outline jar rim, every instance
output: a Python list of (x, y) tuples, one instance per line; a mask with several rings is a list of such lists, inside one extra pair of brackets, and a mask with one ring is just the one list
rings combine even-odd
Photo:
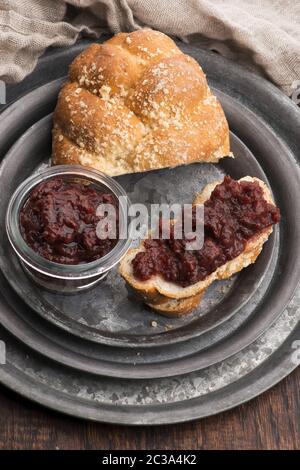
[(11, 198), (7, 209), (6, 218), (6, 232), (11, 245), (17, 255), (26, 265), (42, 274), (58, 279), (71, 280), (87, 279), (106, 272), (116, 265), (125, 254), (130, 247), (131, 241), (130, 237), (123, 238), (119, 238), (113, 249), (104, 256), (96, 260), (90, 262), (71, 265), (53, 262), (43, 257), (34, 251), (25, 241), (20, 231), (19, 218), (20, 211), (25, 203), (34, 187), (45, 180), (50, 179), (56, 176), (81, 178), (106, 187), (118, 199), (119, 205), (119, 221), (120, 233), (127, 233), (127, 224), (128, 210), (130, 206), (130, 201), (124, 189), (119, 183), (109, 176), (97, 170), (84, 167), (77, 165), (57, 165), (49, 168), (31, 176), (21, 183), (14, 192)]

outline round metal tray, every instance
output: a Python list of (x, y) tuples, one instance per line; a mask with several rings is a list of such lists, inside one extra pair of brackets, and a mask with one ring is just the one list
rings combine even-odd
[[(147, 381), (148, 392), (144, 388), (141, 408), (132, 396), (132, 390), (139, 390), (144, 381), (121, 381), (122, 393), (116, 382), (110, 379), (98, 379), (87, 374), (79, 374), (55, 363), (44, 361), (43, 357), (28, 350), (25, 356), (23, 346), (3, 331), (3, 337), (7, 343), (9, 352), (7, 365), (0, 369), (0, 379), (16, 390), (46, 405), (80, 416), (106, 421), (141, 424), (180, 421), (198, 417), (222, 410), (248, 399), (274, 383), (295, 366), (291, 363), (285, 370), (274, 368), (274, 373), (268, 374), (263, 382), (261, 375), (249, 374), (249, 393), (243, 388), (242, 379), (233, 369), (223, 376), (231, 375), (236, 385), (232, 391), (232, 399), (222, 391), (223, 397), (219, 402), (212, 392), (205, 397), (206, 412), (203, 407), (203, 397), (191, 396), (190, 389), (208, 373), (208, 369), (179, 378)], [(284, 215), (298, 209), (295, 197), (299, 182), (295, 161), (290, 151), (296, 149), (299, 141), (299, 112), (293, 104), (270, 84), (223, 59), (196, 49), (183, 47), (186, 51), (198, 59), (207, 73), (210, 82), (218, 92), (225, 108), (226, 97), (240, 109), (240, 113), (230, 116), (230, 125), (233, 134), (239, 137), (249, 152), (255, 155), (271, 186)], [(282, 311), (296, 285), (300, 272), (296, 270), (299, 240), (295, 222), (285, 218), (281, 230), (280, 254), (277, 260), (275, 239), (265, 247), (266, 259), (276, 271), (269, 290), (252, 314), (243, 318), (244, 308), (210, 332), (202, 333), (200, 342), (197, 337), (173, 346), (160, 346), (158, 350), (161, 356), (157, 357), (157, 347), (142, 349), (138, 343), (133, 345), (132, 351), (124, 344), (122, 348), (113, 348), (116, 354), (128, 360), (121, 359), (123, 371), (138, 371), (136, 376), (147, 377), (147, 371), (157, 367), (156, 374), (162, 369), (162, 377), (167, 366), (172, 366), (172, 374), (195, 370), (213, 363), (243, 348), (269, 326)], [(43, 337), (46, 345), (45, 356), (51, 349), (52, 359), (59, 360), (60, 351), (65, 355), (62, 363), (92, 372), (106, 371), (108, 375), (119, 374), (109, 360), (110, 348), (91, 341), (82, 346), (84, 340), (66, 334), (59, 328), (50, 325), (25, 306), (23, 302), (14, 295), (5, 280), (1, 278), (1, 289), (5, 289), (6, 300), (1, 298), (1, 320), (10, 331), (15, 324), (14, 334), (33, 348), (42, 351)], [(36, 90), (38, 98), (24, 120), (16, 123), (16, 112), (21, 103), (16, 103), (7, 109), (0, 125), (2, 130), (1, 155), (30, 127), (52, 111), (53, 106), (43, 100), (45, 89)], [(281, 316), (270, 330), (281, 339), (296, 326), (298, 318), (293, 313), (293, 323)], [(154, 394), (162, 390), (161, 398), (165, 390), (173, 396), (174, 386), (180, 393), (175, 400), (162, 400), (163, 405), (158, 407), (150, 401)], [(291, 165), (292, 169), (287, 188), (283, 186), (277, 172), (276, 165), (283, 169)], [(72, 51), (58, 52), (62, 60), (61, 75), (65, 74), (65, 67), (71, 55), (79, 52), (78, 44)], [(169, 347), (183, 350), (179, 358), (172, 352), (165, 353)], [(30, 109), (30, 100), (26, 95), (22, 103), (23, 109)], [(50, 85), (46, 86), (54, 101), (57, 92)], [(20, 169), (25, 175), (30, 169), (19, 160)], [(264, 312), (275, 311), (279, 305), (277, 315), (266, 318)], [(215, 335), (215, 349), (209, 349), (209, 339)], [(68, 387), (76, 382), (78, 391), (73, 395)], [(64, 383), (64, 392), (55, 389), (54, 383)], [(242, 352), (253, 355), (252, 347), (257, 351), (257, 344)], [(237, 177), (235, 164), (231, 170), (222, 169)], [(133, 353), (137, 354), (137, 367), (132, 366)], [(73, 355), (76, 344), (80, 344), (79, 355)], [(244, 169), (246, 174), (253, 174), (251, 166)], [(267, 348), (275, 357), (277, 348)], [(33, 367), (27, 367), (31, 360), (38, 361)], [(90, 389), (90, 380), (94, 380), (95, 390)], [(85, 390), (92, 390), (87, 402)], [(15, 312), (15, 316), (9, 322), (9, 313)], [(271, 152), (274, 157), (272, 161), (266, 155)], [(63, 343), (64, 335), (68, 343), (66, 349)], [(289, 244), (290, 240), (298, 241), (298, 245)], [(121, 376), (134, 377), (136, 372)], [(180, 367), (176, 368), (178, 359), (182, 361)], [(144, 407), (145, 401), (149, 403), (149, 410)], [(47, 376), (48, 366), (53, 371)], [(202, 347), (195, 348), (197, 340)], [(220, 367), (225, 367), (226, 361), (222, 361)], [(107, 395), (116, 397), (112, 402)], [(255, 98), (250, 91), (255, 88)], [(226, 110), (229, 117), (230, 103)], [(264, 341), (266, 333), (258, 341)], [(238, 346), (238, 350), (232, 349), (232, 345)], [(167, 355), (169, 363), (163, 363)], [(260, 310), (262, 305), (269, 308)], [(137, 392), (138, 401), (142, 397)], [(150, 368), (147, 360), (150, 356)], [(284, 280), (284, 273), (289, 277)], [(109, 373), (111, 365), (113, 373)], [(144, 359), (139, 363), (140, 356)]]
[(116, 379), (91, 375), (83, 372), (79, 373), (46, 360), (18, 342), (0, 326), (0, 337), (7, 345), (7, 358), (6, 365), (0, 367), (1, 382), (20, 394), (52, 409), (74, 416), (90, 420), (122, 424), (147, 425), (168, 424), (187, 421), (212, 415), (231, 408), (248, 400), (263, 392), (283, 378), (298, 365), (292, 360), (293, 344), (299, 337), (299, 326), (300, 312), (298, 299), (297, 308), (293, 306), (285, 311), (278, 321), (252, 345), (231, 358), (209, 368), (183, 376), (165, 379), (137, 380)]

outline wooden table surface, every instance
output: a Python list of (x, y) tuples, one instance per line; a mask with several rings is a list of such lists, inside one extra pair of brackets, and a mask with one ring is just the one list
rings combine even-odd
[(248, 403), (228, 412), (192, 423), (168, 426), (152, 427), (126, 427), (86, 422), (61, 415), (43, 408), (22, 398), (3, 387), (0, 387), (0, 449), (92, 449), (123, 450), (144, 449), (149, 450), (214, 449), (300, 449), (300, 366), (292, 374), (272, 389)]

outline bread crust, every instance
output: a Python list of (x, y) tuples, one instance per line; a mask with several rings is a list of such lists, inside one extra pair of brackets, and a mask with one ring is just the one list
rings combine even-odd
[[(216, 280), (226, 279), (251, 264), (255, 262), (262, 249), (263, 245), (273, 231), (273, 227), (268, 227), (247, 242), (244, 250), (240, 255), (221, 266), (203, 280), (186, 287), (182, 287), (166, 281), (160, 276), (156, 276), (146, 281), (140, 281), (134, 277), (131, 262), (138, 252), (143, 250), (143, 242), (138, 248), (130, 250), (121, 261), (119, 269), (120, 274), (125, 280), (147, 304), (154, 305), (161, 302), (165, 302), (169, 299), (190, 299), (194, 296), (202, 295), (209, 285)], [(194, 204), (203, 204), (210, 196), (213, 190), (222, 181), (217, 181), (206, 186), (202, 192), (195, 197)], [(264, 197), (269, 203), (273, 203), (273, 199), (270, 190), (260, 179), (247, 176), (238, 181), (257, 181), (263, 190)]]
[(222, 108), (216, 97), (211, 93), (202, 69), (194, 59), (183, 53), (170, 38), (162, 33), (147, 29), (143, 29), (130, 33), (121, 33), (102, 44), (93, 44), (76, 57), (70, 67), (68, 80), (61, 89), (54, 115), (52, 151), (52, 160), (54, 164), (79, 164), (100, 170), (112, 176), (186, 164), (194, 162), (217, 162), (220, 158), (230, 155), (229, 132), (228, 125)]

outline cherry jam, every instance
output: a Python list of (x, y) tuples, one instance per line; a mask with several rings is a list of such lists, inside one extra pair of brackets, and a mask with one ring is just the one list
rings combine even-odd
[(96, 231), (97, 225), (101, 218), (97, 213), (97, 208), (102, 204), (110, 204), (115, 207), (117, 233), (118, 235), (118, 202), (114, 194), (107, 192), (102, 192), (91, 184), (84, 184), (58, 177), (53, 177), (37, 185), (30, 194), (20, 213), (19, 221), (21, 233), (26, 243), (37, 253), (46, 259), (57, 263), (74, 265), (93, 261), (103, 257), (113, 249), (118, 240), (117, 236), (111, 237), (108, 230), (106, 239), (98, 238)]

